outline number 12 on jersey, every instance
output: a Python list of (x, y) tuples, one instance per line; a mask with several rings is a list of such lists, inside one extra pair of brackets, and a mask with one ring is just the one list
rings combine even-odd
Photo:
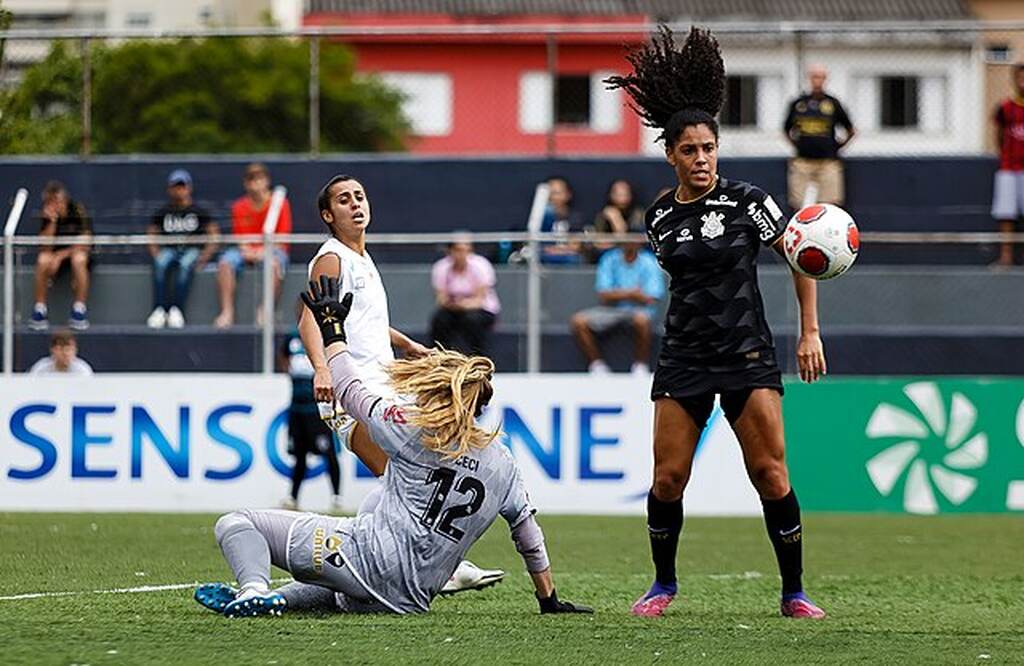
[[(446, 468), (434, 468), (426, 480), (427, 485), (436, 484), (427, 508), (421, 519), (421, 523), (443, 536), (453, 541), (459, 541), (466, 533), (454, 524), (455, 520), (470, 516), (477, 512), (483, 504), (485, 496), (485, 488), (482, 482), (471, 476), (464, 476), (455, 484), (457, 474), (454, 470)], [(472, 496), (468, 502), (444, 507), (449, 498), (453, 487), (457, 493)]]

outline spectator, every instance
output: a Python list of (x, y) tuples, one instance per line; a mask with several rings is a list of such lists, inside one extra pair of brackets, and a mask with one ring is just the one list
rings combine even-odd
[(33, 364), (29, 371), (30, 375), (44, 375), (61, 374), (81, 376), (90, 376), (94, 373), (92, 367), (84, 360), (77, 357), (77, 343), (74, 336), (70, 331), (60, 330), (52, 334), (50, 344), (50, 355), (40, 359)]
[(487, 341), (501, 307), (494, 289), (495, 271), (487, 259), (474, 253), (472, 244), (466, 240), (457, 240), (449, 245), (448, 256), (433, 264), (431, 279), (438, 306), (431, 320), (431, 336), (434, 342), (447, 348), (469, 354), (481, 355), (486, 353)]
[[(824, 87), (828, 72), (822, 65), (812, 65), (807, 72), (811, 89), (810, 93), (798, 97), (791, 103), (784, 127), (787, 137), (796, 149), (796, 157), (789, 162), (789, 202), (793, 209), (798, 209), (805, 205), (805, 197), (809, 186), (814, 182), (817, 192), (814, 201), (839, 205), (844, 204), (844, 185), (843, 168), (838, 156), (839, 150), (849, 143), (856, 133), (851, 121), (839, 100), (825, 92)], [(844, 138), (840, 139), (836, 131), (837, 126), (844, 129)]]
[[(188, 171), (176, 168), (168, 177), (167, 188), (169, 202), (155, 213), (148, 227), (148, 234), (175, 237), (180, 241), (174, 245), (159, 245), (152, 243), (148, 247), (154, 263), (154, 308), (147, 320), (147, 325), (152, 328), (182, 328), (185, 323), (184, 315), (185, 303), (193, 274), (206, 265), (216, 249), (220, 229), (205, 210), (194, 204), (192, 197), (192, 179)], [(175, 282), (169, 285), (168, 274), (175, 265), (177, 269)]]
[(594, 286), (601, 304), (573, 314), (570, 323), (572, 332), (588, 363), (590, 373), (606, 373), (610, 371), (601, 354), (595, 337), (623, 325), (632, 326), (635, 335), (633, 373), (650, 373), (648, 363), (650, 352), (651, 320), (655, 313), (655, 305), (665, 292), (663, 274), (654, 257), (648, 251), (641, 251), (641, 243), (626, 242), (604, 254), (598, 264)]
[[(994, 118), (1000, 161), (998, 170), (995, 174), (991, 215), (998, 221), (1001, 232), (1009, 234), (1013, 233), (1017, 222), (1024, 210), (1024, 64), (1017, 64), (1012, 71), (1015, 95), (1002, 101), (997, 108)], [(1012, 266), (1014, 262), (1014, 251), (1012, 242), (1002, 242), (996, 266)]]
[[(573, 207), (573, 189), (564, 177), (552, 177), (548, 179), (549, 188), (549, 202), (545, 210), (540, 230), (544, 232), (553, 232), (559, 234), (574, 233), (583, 231), (582, 216)], [(580, 243), (576, 241), (571, 242), (545, 243), (542, 248), (541, 259), (543, 263), (560, 264), (577, 264), (581, 262)]]
[(91, 259), (91, 245), (75, 245), (61, 244), (58, 239), (64, 236), (92, 236), (92, 224), (83, 205), (71, 199), (64, 185), (58, 181), (50, 181), (44, 187), (42, 194), (41, 226), (40, 235), (55, 237), (55, 244), (40, 246), (35, 270), (34, 305), (29, 324), (34, 330), (45, 330), (48, 326), (47, 292), (54, 278), (65, 267), (69, 265), (72, 273), (71, 285), (74, 298), (69, 318), (68, 325), (77, 330), (85, 330), (89, 326), (86, 303), (89, 288)]
[[(246, 168), (243, 180), (245, 194), (234, 202), (231, 210), (233, 235), (252, 234), (262, 234), (264, 223), (270, 207), (271, 193), (269, 169), (261, 163), (251, 163)], [(247, 242), (226, 250), (219, 261), (217, 279), (220, 305), (221, 309), (213, 324), (218, 328), (228, 328), (234, 324), (237, 277), (243, 266), (259, 266), (263, 260), (263, 244), (258, 242)], [(275, 303), (279, 300), (282, 281), (289, 262), (287, 245), (279, 244), (274, 246), (272, 260), (274, 275)], [(286, 198), (283, 203), (275, 229), (275, 233), (291, 233), (292, 223), (290, 206)], [(262, 324), (263, 304), (257, 307), (256, 324)]]
[[(609, 185), (605, 204), (601, 211), (596, 215), (594, 222), (594, 231), (598, 233), (645, 233), (644, 209), (636, 203), (632, 185), (625, 179), (616, 179)], [(614, 243), (604, 242), (594, 243), (594, 247), (597, 256), (614, 247)]]

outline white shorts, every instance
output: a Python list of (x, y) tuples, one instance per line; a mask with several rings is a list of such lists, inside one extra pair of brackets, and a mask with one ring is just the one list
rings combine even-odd
[(1001, 221), (1016, 221), (1024, 212), (1024, 171), (999, 170), (995, 174), (991, 214), (994, 219)]

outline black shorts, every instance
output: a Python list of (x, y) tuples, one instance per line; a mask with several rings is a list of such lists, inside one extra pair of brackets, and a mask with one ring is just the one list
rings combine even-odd
[(332, 453), (334, 449), (332, 432), (328, 425), (320, 418), (318, 413), (297, 412), (293, 410), (289, 412), (288, 426), (292, 452), (296, 457), (310, 453), (322, 455)]
[(705, 369), (681, 366), (667, 366), (659, 364), (654, 373), (651, 396), (652, 400), (671, 398), (681, 405), (693, 419), (699, 430), (703, 430), (713, 409), (715, 396), (721, 394), (721, 405), (728, 420), (732, 423), (739, 417), (752, 391), (757, 388), (770, 388), (776, 390), (781, 396), (784, 392), (780, 371), (775, 362), (727, 371), (709, 371)]

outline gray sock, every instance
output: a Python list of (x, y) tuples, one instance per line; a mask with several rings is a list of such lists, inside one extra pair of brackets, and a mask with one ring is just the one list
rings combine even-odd
[(330, 589), (316, 585), (298, 582), (291, 582), (275, 590), (286, 598), (288, 611), (296, 611), (333, 612), (338, 610), (335, 599), (335, 593)]
[(223, 554), (241, 587), (268, 590), (270, 585), (270, 571), (271, 563), (270, 550), (266, 539), (255, 527), (250, 518), (241, 512), (235, 512), (221, 516), (216, 523), (214, 532)]

